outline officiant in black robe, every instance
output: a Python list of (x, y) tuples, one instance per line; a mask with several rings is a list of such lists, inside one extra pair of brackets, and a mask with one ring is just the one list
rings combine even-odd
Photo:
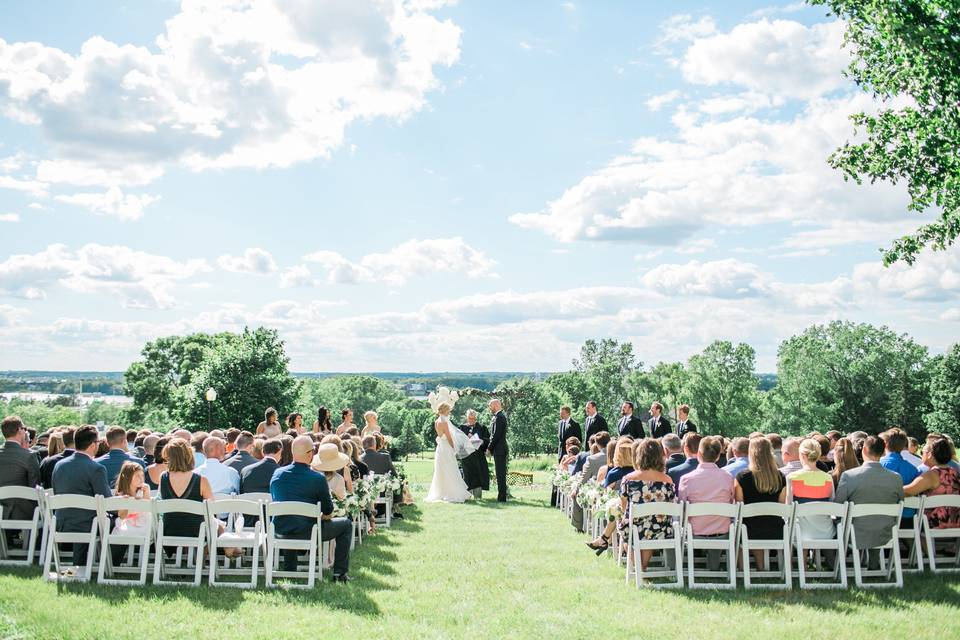
[(464, 481), (468, 488), (477, 498), (481, 497), (481, 490), (489, 490), (490, 484), (490, 473), (486, 458), (486, 451), (489, 444), (490, 436), (488, 428), (477, 422), (477, 413), (471, 409), (467, 414), (467, 423), (458, 427), (469, 437), (475, 435), (481, 439), (481, 445), (476, 451), (461, 460)]

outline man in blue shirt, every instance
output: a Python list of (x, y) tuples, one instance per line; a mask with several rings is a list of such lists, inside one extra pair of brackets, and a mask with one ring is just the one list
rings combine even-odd
[[(904, 458), (901, 452), (907, 448), (909, 444), (908, 437), (904, 431), (898, 428), (893, 428), (880, 435), (885, 443), (886, 454), (880, 460), (881, 466), (900, 475), (904, 486), (910, 484), (920, 473), (918, 469)], [(902, 515), (901, 526), (910, 529), (912, 528), (912, 519), (917, 510), (904, 508)]]
[(742, 471), (747, 470), (749, 463), (749, 439), (744, 437), (739, 437), (732, 440), (732, 447), (734, 459), (726, 464), (722, 469), (734, 478)]
[[(279, 502), (287, 501), (319, 504), (322, 515), (321, 541), (336, 540), (333, 570), (333, 581), (346, 582), (351, 579), (348, 575), (350, 547), (353, 527), (349, 518), (331, 518), (334, 507), (325, 476), (311, 469), (310, 464), (314, 453), (312, 439), (308, 436), (298, 436), (292, 444), (293, 464), (276, 469), (270, 483), (270, 492), (273, 500)], [(279, 516), (274, 519), (275, 532), (282, 537), (300, 539), (309, 539), (312, 528), (316, 523), (315, 519), (303, 516)], [(297, 552), (284, 550), (284, 571), (295, 571), (297, 562)], [(320, 446), (337, 448), (334, 444)]]
[(95, 461), (107, 470), (107, 483), (111, 488), (115, 487), (116, 480), (124, 463), (129, 461), (138, 463), (142, 468), (146, 469), (146, 465), (143, 460), (128, 453), (127, 444), (127, 435), (123, 427), (116, 426), (110, 428), (106, 431), (105, 438), (110, 449), (108, 453), (95, 459)]

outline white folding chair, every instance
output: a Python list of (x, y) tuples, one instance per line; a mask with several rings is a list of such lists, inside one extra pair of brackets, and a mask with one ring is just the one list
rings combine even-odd
[[(165, 579), (169, 575), (193, 575), (193, 587), (201, 584), (208, 528), (206, 505), (202, 502), (183, 499), (167, 499), (155, 501), (154, 509), (157, 518), (153, 583), (157, 585), (184, 585), (182, 581)], [(179, 514), (199, 516), (202, 521), (195, 536), (175, 536), (165, 533), (164, 518), (165, 514)], [(174, 564), (168, 565), (165, 556), (165, 548), (174, 548)]]
[[(791, 542), (795, 505), (766, 502), (762, 503), (743, 504), (740, 511), (740, 542), (743, 580), (745, 588), (758, 587), (763, 588), (792, 589), (791, 554)], [(750, 540), (746, 519), (759, 516), (774, 516), (783, 519), (783, 530), (781, 538)], [(751, 571), (751, 554), (752, 550), (763, 550), (766, 561), (767, 569), (763, 571)], [(761, 578), (781, 578), (780, 582), (752, 584), (752, 577)], [(770, 571), (771, 551), (776, 551), (778, 555), (778, 571)]]
[[(223, 499), (215, 501), (206, 501), (210, 543), (209, 582), (210, 586), (227, 586), (243, 588), (256, 588), (258, 583), (261, 550), (264, 546), (263, 525), (263, 502), (241, 499)], [(236, 558), (237, 566), (234, 570), (229, 568), (229, 559), (225, 557), (225, 567), (219, 568), (217, 559), (219, 548), (232, 548), (249, 549), (252, 555), (249, 582), (241, 582), (217, 580), (218, 573), (222, 575), (246, 575), (247, 571), (242, 568), (243, 557)], [(216, 513), (230, 513), (230, 527), (221, 534), (218, 531), (220, 522)], [(255, 523), (250, 527), (244, 527), (245, 519)]]
[(242, 493), (234, 497), (238, 499), (252, 501), (256, 502), (267, 503), (272, 501), (272, 497), (270, 493), (264, 492), (249, 492), (247, 493)]
[[(98, 499), (92, 496), (64, 494), (49, 496), (46, 500), (45, 535), (47, 540), (44, 564), (44, 580), (89, 582), (91, 578), (97, 551), (98, 512)], [(57, 531), (57, 511), (68, 508), (89, 511), (93, 517), (89, 530), (81, 532), (69, 532)], [(72, 575), (65, 575), (62, 566), (59, 544), (87, 544), (87, 554), (85, 567)], [(52, 562), (55, 575), (51, 576), (51, 564)], [(71, 561), (75, 562), (75, 554), (71, 554)]]
[[(663, 588), (682, 588), (684, 584), (683, 577), (683, 561), (682, 548), (684, 503), (651, 502), (642, 504), (630, 503), (629, 510), (628, 557), (626, 563), (626, 581), (628, 585), (632, 575), (635, 579), (636, 586), (648, 585)], [(674, 535), (670, 538), (654, 539), (648, 540), (640, 538), (639, 530), (634, 523), (636, 518), (657, 516), (659, 515), (669, 516), (673, 521)], [(642, 569), (641, 554), (643, 550), (661, 551), (663, 555), (662, 568)], [(657, 578), (675, 578), (674, 582), (650, 582)], [(668, 557), (672, 552), (674, 568), (670, 569)], [(632, 562), (629, 556), (632, 553)]]
[[(851, 552), (856, 586), (863, 588), (903, 587), (898, 531), (903, 505), (902, 501), (895, 504), (859, 504), (851, 503), (848, 519), (847, 535), (849, 548)], [(856, 518), (884, 515), (893, 519), (890, 529), (890, 540), (882, 545), (870, 548), (861, 547), (858, 543), (855, 528)], [(879, 554), (880, 567), (877, 571), (862, 567), (862, 552), (868, 553), (875, 549)], [(887, 582), (866, 582), (867, 577), (877, 577), (886, 578)], [(888, 563), (883, 554), (884, 550), (890, 550), (891, 558)], [(894, 581), (889, 581), (891, 570), (894, 575)]]
[[(838, 504), (831, 502), (813, 501), (796, 505), (794, 515), (794, 545), (796, 552), (799, 585), (801, 589), (846, 589), (848, 584), (845, 559), (846, 551), (846, 531), (848, 524), (849, 503)], [(827, 538), (813, 538), (804, 536), (803, 523), (804, 518), (832, 518), (834, 525), (834, 536)], [(823, 569), (823, 551), (833, 552), (835, 563), (833, 570), (827, 571)], [(814, 552), (814, 571), (807, 569), (807, 551)], [(810, 579), (825, 579), (833, 579), (833, 582), (809, 582)]]
[[(4, 518), (2, 504), (0, 504), (0, 565), (13, 566), (28, 566), (33, 563), (37, 540), (40, 534), (41, 518), (41, 493), (36, 487), (28, 487), (9, 486), (0, 488), (0, 503), (9, 499), (31, 501), (35, 503), (31, 519), (20, 519)], [(6, 531), (21, 531), (23, 546), (22, 550), (15, 551), (7, 546)]]
[[(151, 545), (153, 539), (153, 501), (137, 499), (125, 496), (110, 497), (106, 498), (101, 496), (98, 501), (98, 516), (101, 534), (101, 551), (97, 582), (101, 584), (134, 585), (146, 585)], [(114, 577), (119, 568), (114, 566), (112, 554), (112, 545), (128, 547), (128, 564), (132, 566), (136, 548), (139, 547), (139, 563), (137, 567), (138, 577), (132, 579)], [(112, 531), (109, 514), (121, 510), (138, 514), (137, 519), (143, 525), (135, 530)]]
[[(274, 577), (307, 579), (305, 583), (286, 582), (281, 586), (296, 588), (313, 588), (318, 573), (322, 581), (322, 567), (318, 567), (318, 557), (321, 547), (321, 508), (319, 504), (295, 502), (273, 502), (266, 504), (267, 532), (266, 587), (274, 587)], [(301, 516), (316, 520), (307, 539), (282, 538), (277, 536), (275, 529), (275, 518), (281, 516)], [(307, 571), (282, 571), (275, 568), (279, 562), (282, 550), (290, 550), (299, 552), (306, 551), (309, 557)]]
[(914, 573), (922, 573), (924, 569), (924, 564), (921, 539), (922, 532), (923, 497), (906, 497), (903, 502), (904, 510), (913, 508), (915, 512), (911, 519), (912, 528), (898, 528), (899, 540), (907, 542), (909, 549), (907, 557), (903, 558), (903, 572)]
[[(926, 543), (927, 554), (930, 570), (935, 573), (960, 571), (960, 527), (948, 528), (932, 528), (929, 521), (928, 510), (941, 507), (954, 508), (960, 508), (960, 495), (937, 495), (925, 497), (923, 503), (924, 512), (922, 516), (923, 530)], [(937, 558), (936, 549), (937, 541), (953, 540), (956, 551), (952, 568), (945, 568), (942, 563), (938, 568), (937, 562), (947, 562), (947, 558)]]
[[(741, 504), (709, 503), (687, 503), (684, 512), (684, 541), (687, 551), (687, 565), (688, 587), (693, 588), (713, 588), (734, 589), (736, 585), (736, 546)], [(726, 535), (706, 537), (694, 535), (691, 518), (700, 516), (716, 516), (730, 519), (730, 526)], [(726, 551), (727, 571), (706, 569), (697, 571), (695, 564), (695, 550), (716, 551)], [(696, 583), (698, 577), (702, 578), (715, 577), (727, 577), (727, 582)]]
[[(384, 516), (377, 515), (375, 518), (375, 524), (383, 526), (387, 528), (391, 527), (393, 507), (393, 490), (387, 489), (375, 498), (374, 503), (374, 513), (377, 513), (377, 507), (382, 505), (384, 509)], [(378, 476), (374, 476), (374, 482)]]

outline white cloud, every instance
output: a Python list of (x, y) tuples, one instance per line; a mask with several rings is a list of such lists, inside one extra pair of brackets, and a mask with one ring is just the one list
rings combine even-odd
[(0, 215), (0, 222), (4, 222), (11, 223), (19, 222), (20, 218), (18, 214), (14, 213), (5, 213)]
[(20, 323), (29, 313), (27, 310), (0, 303), (0, 328), (9, 327)]
[(663, 107), (677, 100), (683, 94), (678, 90), (672, 90), (665, 93), (653, 96), (646, 101), (645, 104), (648, 110), (652, 112), (658, 111)]
[(960, 297), (960, 249), (954, 248), (945, 251), (935, 252), (926, 249), (912, 266), (900, 262), (885, 268), (879, 261), (858, 264), (853, 270), (852, 278), (858, 292), (864, 294), (873, 291), (883, 295), (896, 297), (911, 301), (943, 301)]
[(960, 321), (960, 308), (954, 307), (947, 310), (940, 314), (939, 319), (943, 321), (953, 322), (956, 321)]
[(217, 264), (223, 269), (227, 271), (236, 273), (265, 274), (271, 273), (276, 271), (278, 267), (271, 254), (262, 248), (257, 247), (246, 249), (242, 256), (222, 255), (217, 259)]
[(34, 197), (42, 198), (48, 196), (48, 184), (29, 178), (24, 179), (6, 175), (0, 175), (0, 189), (6, 189), (24, 192)]
[(849, 81), (842, 76), (842, 72), (849, 62), (849, 55), (842, 48), (844, 23), (838, 20), (806, 26), (796, 21), (762, 19), (756, 22), (736, 25), (730, 32), (697, 39), (687, 50), (683, 57), (681, 68), (686, 79), (694, 84), (709, 85), (734, 84), (758, 92), (804, 99), (811, 99), (847, 85)]
[(668, 45), (676, 43), (683, 43), (713, 35), (717, 30), (716, 24), (713, 18), (709, 16), (703, 16), (697, 19), (688, 14), (677, 14), (663, 21), (660, 26), (660, 36), (656, 44), (656, 48), (661, 51), (665, 51)]
[(827, 222), (827, 226), (811, 230), (796, 232), (787, 237), (781, 246), (788, 249), (797, 249), (792, 255), (803, 255), (815, 252), (825, 253), (834, 247), (852, 244), (861, 244), (884, 245), (889, 243), (891, 239), (911, 232), (916, 226), (916, 222), (908, 219), (888, 222), (876, 222), (868, 220), (836, 220)]
[(20, 122), (40, 127), (53, 155), (39, 165), (35, 184), (0, 177), (0, 188), (19, 188), (41, 196), (51, 182), (110, 188), (148, 184), (173, 165), (199, 170), (217, 167), (284, 167), (328, 155), (342, 143), (346, 127), (354, 121), (376, 118), (403, 119), (425, 106), (426, 94), (439, 86), (434, 67), (451, 65), (459, 58), (460, 28), (429, 13), (445, 2), (396, 2), (376, 0), (252, 0), (248, 2), (184, 2), (151, 47), (117, 44), (97, 35), (87, 40), (75, 54), (36, 42), (0, 42), (0, 111)]
[(280, 280), (280, 288), (309, 287), (319, 286), (320, 282), (314, 278), (310, 270), (306, 265), (300, 264), (286, 269), (281, 273)]
[(495, 276), (493, 270), (496, 263), (483, 252), (472, 247), (459, 237), (419, 240), (415, 239), (407, 241), (383, 253), (373, 253), (363, 256), (359, 261), (351, 261), (335, 251), (318, 251), (303, 257), (305, 261), (318, 264), (318, 268), (326, 272), (327, 281), (333, 284), (352, 284), (380, 282), (397, 286), (405, 284), (409, 278), (437, 273), (459, 273), (470, 278)]
[(703, 113), (715, 116), (735, 112), (752, 113), (762, 109), (774, 108), (782, 105), (784, 101), (781, 97), (750, 91), (746, 91), (738, 94), (717, 96), (703, 100), (697, 105), (697, 109)]
[(89, 293), (103, 293), (121, 298), (123, 306), (134, 308), (169, 308), (176, 305), (173, 290), (174, 283), (210, 270), (205, 260), (193, 259), (180, 262), (168, 257), (137, 251), (124, 246), (107, 246), (90, 243), (73, 252), (61, 244), (54, 244), (35, 254), (12, 255), (0, 264), (0, 294), (29, 299), (45, 298), (47, 288), (56, 285), (76, 292)]
[(772, 283), (768, 275), (762, 272), (758, 266), (733, 259), (725, 259), (716, 261), (704, 262), (693, 260), (685, 264), (662, 264), (646, 272), (641, 278), (641, 282), (650, 289), (659, 291), (665, 295), (704, 296), (730, 299), (771, 295)]
[(145, 208), (159, 200), (160, 196), (145, 194), (138, 195), (129, 193), (125, 194), (115, 186), (102, 193), (87, 192), (68, 195), (59, 195), (53, 198), (57, 201), (85, 208), (96, 214), (114, 217), (124, 220), (135, 220), (142, 217)]

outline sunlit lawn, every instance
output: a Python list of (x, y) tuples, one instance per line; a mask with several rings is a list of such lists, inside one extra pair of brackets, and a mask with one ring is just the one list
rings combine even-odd
[[(899, 591), (789, 592), (656, 592), (625, 587), (622, 573), (609, 558), (594, 558), (558, 512), (549, 508), (547, 488), (514, 489), (515, 502), (499, 506), (488, 494), (483, 502), (461, 506), (420, 504), (406, 509), (407, 519), (365, 542), (353, 556), (351, 573), (358, 579), (347, 587), (325, 583), (311, 592), (190, 588), (57, 587), (40, 581), (38, 570), (0, 569), (0, 637), (47, 638), (288, 638), (629, 638), (856, 638), (960, 638), (960, 577), (907, 577), (905, 588)], [(432, 460), (409, 460), (405, 468), (420, 494), (430, 477)], [(548, 474), (540, 472), (536, 479), (542, 483)]]

